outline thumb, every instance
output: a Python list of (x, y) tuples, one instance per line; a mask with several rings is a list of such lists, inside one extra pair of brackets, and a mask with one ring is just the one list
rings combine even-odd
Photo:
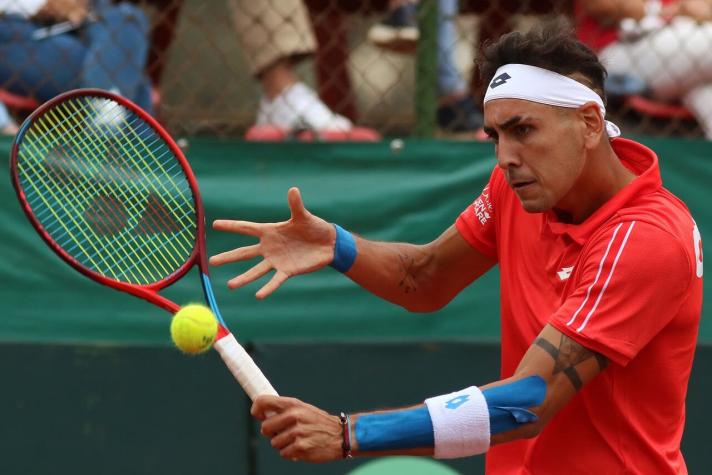
[(292, 219), (298, 219), (306, 217), (309, 213), (304, 206), (300, 191), (297, 187), (291, 187), (288, 192), (288, 202), (291, 213)]
[(267, 395), (260, 395), (254, 401), (251, 410), (251, 415), (260, 420), (264, 420), (265, 418), (281, 411), (284, 405), (282, 400), (279, 396)]

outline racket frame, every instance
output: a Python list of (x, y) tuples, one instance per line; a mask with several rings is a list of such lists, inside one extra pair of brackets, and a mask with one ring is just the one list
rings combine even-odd
[[(228, 368), (252, 400), (263, 394), (277, 395), (277, 393), (246, 351), (237, 341), (226, 325), (220, 313), (215, 300), (209, 278), (205, 239), (205, 219), (202, 200), (194, 173), (181, 150), (172, 138), (156, 120), (131, 101), (115, 94), (99, 89), (79, 89), (64, 93), (47, 102), (34, 111), (23, 123), (13, 142), (10, 168), (13, 185), (24, 212), (40, 236), (58, 256), (82, 274), (99, 283), (122, 291), (150, 302), (172, 313), (177, 312), (180, 307), (170, 300), (160, 295), (158, 291), (169, 286), (185, 275), (196, 264), (200, 272), (200, 279), (205, 299), (218, 321), (218, 333), (213, 347), (218, 352)], [(189, 184), (195, 203), (196, 234), (193, 249), (190, 255), (180, 267), (162, 280), (146, 285), (126, 283), (106, 277), (85, 267), (60, 247), (43, 227), (34, 214), (22, 188), (18, 171), (18, 156), (20, 144), (29, 127), (56, 104), (80, 96), (89, 96), (109, 99), (130, 110), (147, 123), (164, 141), (179, 162)]]
[[(52, 250), (62, 259), (81, 273), (97, 282), (117, 289), (148, 301), (172, 313), (177, 312), (181, 307), (157, 292), (171, 285), (181, 278), (196, 264), (201, 272), (201, 282), (205, 298), (221, 324), (221, 337), (226, 328), (210, 288), (205, 241), (205, 219), (202, 200), (194, 173), (182, 151), (172, 138), (156, 120), (131, 101), (121, 96), (99, 89), (88, 89), (73, 90), (59, 95), (40, 106), (24, 121), (13, 142), (10, 167), (12, 182), (23, 210), (34, 228)], [(44, 228), (34, 214), (22, 188), (17, 166), (19, 149), (25, 134), (31, 125), (57, 104), (73, 98), (87, 96), (103, 98), (113, 101), (128, 109), (144, 121), (162, 138), (181, 166), (189, 185), (195, 203), (196, 233), (196, 241), (191, 254), (181, 266), (168, 276), (161, 280), (147, 285), (131, 284), (106, 277), (84, 266), (60, 247)]]

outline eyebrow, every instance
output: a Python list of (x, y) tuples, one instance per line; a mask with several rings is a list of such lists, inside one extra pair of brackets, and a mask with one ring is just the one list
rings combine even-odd
[[(499, 129), (506, 130), (515, 125), (525, 119), (521, 115), (517, 115), (512, 117), (504, 122), (497, 125)], [(494, 128), (488, 126), (484, 126), (483, 129), (486, 134), (491, 137), (497, 134)]]
[[(500, 124), (496, 124), (497, 127), (502, 130), (506, 130), (513, 127), (521, 122), (530, 121), (528, 120), (535, 121), (538, 119), (529, 115), (516, 115), (511, 117)], [(486, 125), (481, 128), (485, 133), (491, 137), (497, 136), (497, 131), (492, 127)]]

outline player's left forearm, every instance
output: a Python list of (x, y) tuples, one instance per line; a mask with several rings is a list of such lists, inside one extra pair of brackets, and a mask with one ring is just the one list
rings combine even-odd
[(607, 366), (607, 359), (582, 346), (551, 326), (546, 326), (527, 352), (512, 377), (479, 387), (474, 386), (449, 394), (428, 399), (423, 405), (395, 410), (358, 414), (352, 417), (350, 429), (355, 454), (386, 455), (409, 453), (432, 454), (439, 458), (448, 458), (474, 455), (486, 452), (489, 446), (538, 435), (553, 416), (586, 384)]

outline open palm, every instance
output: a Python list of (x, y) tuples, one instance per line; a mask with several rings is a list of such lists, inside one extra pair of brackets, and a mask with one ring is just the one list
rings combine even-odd
[(267, 297), (292, 276), (315, 271), (332, 262), (334, 253), (335, 231), (333, 225), (307, 211), (303, 204), (299, 190), (292, 187), (288, 193), (288, 201), (292, 217), (287, 221), (276, 223), (258, 223), (243, 221), (217, 220), (212, 224), (215, 230), (230, 232), (257, 237), (260, 241), (254, 245), (242, 247), (210, 257), (210, 265), (219, 265), (251, 259), (261, 255), (264, 259), (247, 271), (229, 280), (227, 285), (231, 288), (238, 288), (260, 278), (273, 269), (276, 271), (272, 278), (256, 293), (256, 297), (261, 299)]

